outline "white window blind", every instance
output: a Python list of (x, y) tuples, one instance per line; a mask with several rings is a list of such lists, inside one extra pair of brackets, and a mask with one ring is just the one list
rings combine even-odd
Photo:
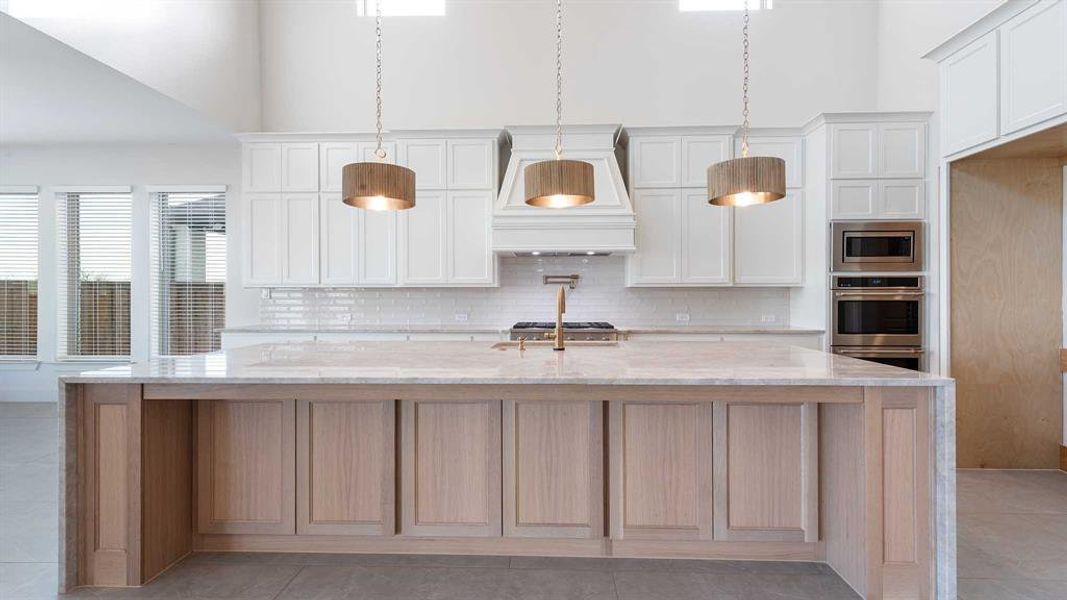
[(87, 193), (69, 192), (58, 195), (57, 234), (59, 263), (59, 353), (61, 357), (128, 357), (130, 353), (130, 305), (132, 200), (130, 193), (98, 192)]
[(36, 193), (0, 193), (0, 358), (28, 358), (37, 356), (37, 291), (38, 269), (38, 199)]
[(161, 355), (195, 354), (217, 350), (221, 347), (219, 330), (225, 325), (226, 244), (225, 192), (156, 192), (154, 206), (155, 267), (154, 272), (154, 330), (156, 352)]

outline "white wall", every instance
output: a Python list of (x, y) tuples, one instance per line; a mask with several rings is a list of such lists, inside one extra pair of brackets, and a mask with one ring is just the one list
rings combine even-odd
[[(565, 6), (565, 122), (619, 122), (629, 126), (739, 123), (740, 119), (740, 12), (679, 13), (676, 0), (642, 1), (606, 0), (569, 2)], [(552, 2), (521, 0), (449, 0), (446, 17), (401, 17), (385, 19), (385, 122), (387, 128), (454, 128), (549, 123), (554, 119), (554, 19)], [(875, 109), (877, 0), (778, 2), (775, 9), (752, 14), (752, 117), (754, 126), (798, 126), (819, 112), (870, 110)], [(353, 2), (274, 0), (261, 5), (263, 125), (267, 131), (371, 130), (373, 126), (373, 19), (355, 17)]]
[(0, 9), (55, 38), (193, 108), (235, 131), (254, 131), (260, 128), (259, 75), (259, 2), (252, 0), (175, 1), (171, 0), (0, 0)]
[(237, 199), (240, 193), (241, 171), (239, 145), (231, 144), (205, 146), (161, 145), (105, 145), (11, 146), (0, 147), (0, 185), (32, 185), (40, 187), (39, 270), (39, 365), (0, 365), (0, 401), (16, 400), (45, 401), (56, 400), (56, 375), (64, 371), (76, 371), (99, 366), (72, 362), (56, 363), (57, 265), (55, 227), (55, 195), (52, 186), (133, 185), (134, 206), (133, 249), (134, 282), (131, 305), (131, 351), (135, 361), (149, 357), (151, 317), (149, 310), (150, 289), (136, 281), (148, 282), (150, 247), (147, 185), (226, 185), (228, 189), (228, 272), (233, 274), (228, 280), (226, 291), (227, 324), (235, 325), (255, 323), (259, 293), (240, 287), (240, 247), (241, 231)]
[(1004, 0), (879, 0), (877, 15), (877, 110), (888, 111), (936, 110), (938, 106), (938, 77), (936, 63), (921, 58), (928, 51), (989, 12)]

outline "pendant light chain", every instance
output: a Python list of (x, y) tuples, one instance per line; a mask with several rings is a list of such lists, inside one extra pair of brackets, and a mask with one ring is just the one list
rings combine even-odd
[(750, 72), (749, 63), (749, 27), (750, 17), (748, 0), (744, 1), (743, 25), (743, 113), (741, 148), (741, 154), (743, 158), (748, 156), (749, 148), (748, 140), (749, 126), (749, 76)]
[(557, 0), (556, 5), (556, 113), (556, 136), (554, 149), (556, 161), (560, 159), (562, 151), (562, 73), (563, 69), (562, 60), (563, 31), (562, 28), (562, 0)]
[(374, 0), (376, 5), (376, 126), (377, 130), (376, 139), (377, 147), (374, 155), (381, 161), (386, 158), (386, 153), (383, 147), (382, 128), (383, 130), (382, 117), (382, 5), (384, 0)]

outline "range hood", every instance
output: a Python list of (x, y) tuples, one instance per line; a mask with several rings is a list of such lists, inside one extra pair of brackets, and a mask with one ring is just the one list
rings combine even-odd
[(494, 209), (492, 221), (492, 249), (497, 253), (558, 255), (583, 254), (606, 254), (635, 251), (635, 219), (633, 207), (626, 189), (618, 157), (623, 154), (620, 125), (586, 125), (563, 127), (563, 158), (590, 162), (594, 169), (594, 202), (577, 207), (557, 209), (532, 207), (525, 204), (523, 168), (533, 163), (554, 158), (555, 127), (549, 126), (509, 127), (507, 132), (511, 140), (511, 155)]

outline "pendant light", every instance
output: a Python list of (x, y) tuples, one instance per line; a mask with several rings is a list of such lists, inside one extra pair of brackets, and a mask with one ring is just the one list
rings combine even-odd
[(561, 159), (562, 145), (562, 0), (556, 0), (556, 133), (554, 149), (555, 159), (531, 164), (524, 168), (525, 203), (531, 206), (553, 208), (562, 208), (580, 206), (594, 201), (594, 180), (593, 167), (589, 162)]
[(415, 207), (415, 173), (411, 169), (385, 162), (386, 156), (382, 141), (382, 0), (373, 0), (376, 4), (376, 125), (377, 129), (375, 154), (376, 162), (360, 162), (344, 165), (342, 172), (342, 202), (347, 205), (368, 210), (389, 211), (409, 209)]
[(708, 194), (709, 204), (721, 206), (747, 206), (772, 202), (783, 198), (786, 192), (784, 159), (774, 157), (748, 157), (749, 109), (749, 13), (748, 0), (745, 0), (743, 22), (743, 121), (741, 131), (741, 157), (713, 164), (707, 169)]

